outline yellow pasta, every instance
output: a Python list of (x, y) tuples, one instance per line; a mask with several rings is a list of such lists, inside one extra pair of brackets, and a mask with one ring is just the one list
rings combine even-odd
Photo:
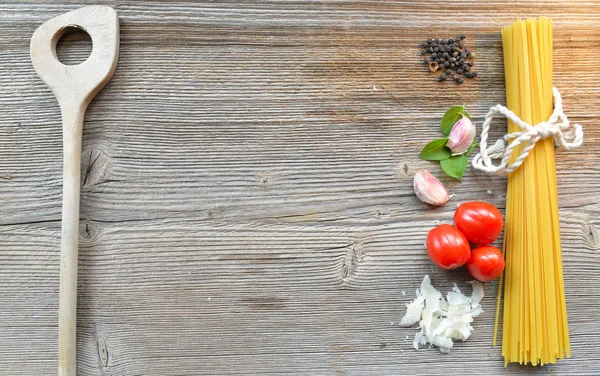
[[(504, 295), (502, 337), (502, 353), (506, 363), (513, 362), (524, 364), (543, 365), (570, 356), (570, 349), (563, 278), (555, 163), (553, 139), (539, 141), (522, 166), (509, 175), (503, 251), (506, 259), (506, 270), (500, 282), (494, 339), (495, 344), (500, 313), (501, 289), (504, 284)], [(502, 30), (507, 107), (528, 124), (536, 124), (548, 120), (553, 110), (552, 85), (552, 21), (543, 17), (538, 19), (518, 20)], [(509, 120), (508, 129), (509, 133), (521, 130)], [(523, 147), (519, 147), (513, 154), (512, 163)]]

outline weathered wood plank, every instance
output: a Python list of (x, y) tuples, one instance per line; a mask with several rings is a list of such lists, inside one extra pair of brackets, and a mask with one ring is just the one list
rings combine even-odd
[[(455, 3), (395, 1), (277, 1), (157, 2), (109, 1), (121, 15), (121, 57), (114, 78), (89, 107), (84, 128), (84, 156), (81, 216), (78, 334), (79, 375), (314, 374), (600, 374), (600, 327), (598, 310), (600, 261), (598, 153), (600, 134), (594, 124), (600, 103), (600, 86), (591, 57), (600, 53), (600, 4), (596, 1)], [(435, 285), (447, 291), (455, 280), (468, 291), (465, 271), (441, 272), (432, 266), (422, 249), (427, 230), (440, 221), (451, 221), (454, 203), (480, 198), (504, 207), (506, 182), (469, 171), (461, 184), (445, 180), (457, 197), (446, 208), (428, 209), (412, 195), (411, 175), (420, 168), (440, 169), (415, 157), (425, 141), (438, 135), (437, 124), (446, 106), (464, 102), (479, 123), (490, 105), (505, 101), (499, 29), (516, 17), (542, 14), (555, 20), (555, 84), (561, 89), (568, 115), (585, 126), (586, 140), (582, 149), (557, 152), (565, 273), (573, 358), (545, 368), (503, 367), (499, 348), (490, 347), (497, 284), (489, 284), (474, 336), (447, 355), (411, 349), (413, 331), (396, 325), (424, 274), (430, 273)], [(8, 1), (0, 3), (0, 313), (0, 375), (55, 374), (61, 190), (61, 117), (55, 99), (35, 75), (29, 59), (29, 38), (38, 25), (53, 16), (80, 6), (81, 2), (44, 3)], [(424, 38), (465, 32), (477, 55), (478, 79), (459, 86), (436, 83), (419, 67), (416, 44)], [(507, 129), (499, 120), (495, 137)]]

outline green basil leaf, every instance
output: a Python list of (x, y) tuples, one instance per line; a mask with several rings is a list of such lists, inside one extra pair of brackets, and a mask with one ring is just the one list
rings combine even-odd
[(461, 181), (464, 174), (466, 170), (468, 163), (468, 158), (464, 155), (456, 155), (440, 162), (440, 166), (445, 173), (451, 177)]
[(473, 151), (478, 144), (476, 141), (473, 141), (473, 142), (467, 150), (463, 155), (468, 156), (466, 157), (470, 156)]
[(441, 122), (441, 130), (444, 135), (448, 136), (450, 133), (454, 125), (463, 115), (470, 119), (470, 115), (466, 110), (464, 106), (460, 105), (458, 106), (454, 106), (447, 110), (443, 116)]
[(423, 160), (435, 161), (439, 161), (447, 159), (451, 157), (451, 153), (450, 148), (446, 147), (447, 137), (442, 139), (438, 139), (430, 142), (424, 147), (419, 156)]

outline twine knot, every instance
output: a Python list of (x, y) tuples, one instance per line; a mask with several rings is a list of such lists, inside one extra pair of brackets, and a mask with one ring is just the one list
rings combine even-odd
[[(554, 110), (548, 121), (533, 126), (523, 121), (513, 112), (501, 105), (492, 106), (486, 115), (482, 128), (480, 144), (480, 151), (473, 159), (472, 164), (474, 168), (492, 174), (508, 174), (520, 167), (538, 141), (550, 137), (554, 138), (555, 144), (570, 149), (581, 146), (583, 141), (583, 130), (580, 124), (571, 124), (563, 111), (562, 104), (562, 99), (558, 90), (553, 86)], [(494, 115), (503, 115), (524, 131), (506, 134), (503, 138), (497, 140), (495, 144), (488, 148), (487, 141), (489, 131)], [(513, 163), (508, 162), (514, 149), (521, 145), (525, 145)], [(501, 159), (500, 164), (494, 165), (491, 159)]]
[(535, 127), (534, 128), (541, 139), (544, 139), (550, 137), (554, 137), (559, 133), (561, 132), (560, 128), (556, 127), (545, 122), (539, 124)]

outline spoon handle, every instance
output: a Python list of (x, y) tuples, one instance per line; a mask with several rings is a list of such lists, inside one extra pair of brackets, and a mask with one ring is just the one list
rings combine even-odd
[(80, 180), (80, 169), (82, 132), (85, 109), (81, 106), (70, 108), (61, 108), (63, 123), (63, 193), (60, 268), (59, 306), (59, 376), (66, 376), (75, 375), (76, 367), (76, 327), (77, 293), (78, 246), (79, 224)]

